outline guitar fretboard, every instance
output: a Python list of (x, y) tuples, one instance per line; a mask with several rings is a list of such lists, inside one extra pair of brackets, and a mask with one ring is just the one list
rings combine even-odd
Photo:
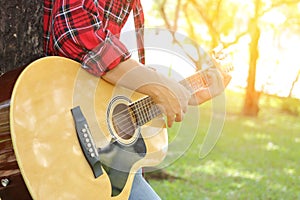
[(208, 78), (205, 70), (197, 72), (196, 73), (189, 77), (179, 82), (181, 84), (185, 87), (192, 93), (194, 93), (200, 89), (208, 86)]
[(141, 126), (148, 122), (156, 117), (161, 114), (161, 112), (157, 105), (156, 105), (150, 96), (147, 96), (129, 105), (130, 108), (133, 112), (136, 119), (136, 122), (138, 126)]
[[(150, 96), (147, 96), (137, 101), (130, 104), (129, 107), (132, 111), (136, 120), (136, 124), (139, 126), (142, 126), (156, 117), (161, 114), (161, 112), (159, 108), (154, 102)], [(192, 93), (194, 93), (200, 89), (204, 87), (207, 87), (208, 83), (208, 79), (206, 74), (205, 71), (207, 70), (202, 70), (183, 80), (179, 82), (185, 87)]]

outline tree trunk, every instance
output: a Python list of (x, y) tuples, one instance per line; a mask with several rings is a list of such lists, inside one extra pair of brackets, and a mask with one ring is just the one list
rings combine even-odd
[(42, 40), (43, 28), (43, 1), (39, 0), (12, 0), (6, 1), (2, 0), (0, 4), (0, 73), (4, 73), (5, 72), (21, 66), (25, 66), (34, 60), (42, 56), (43, 54), (43, 44)]
[[(29, 193), (23, 180), (15, 158), (11, 141), (9, 126), (9, 105), (4, 101), (9, 99), (14, 82), (17, 78), (22, 68), (17, 69), (12, 71), (11, 70), (19, 67), (28, 65), (29, 63), (43, 55), (43, 5), (43, 1), (39, 0), (1, 0), (0, 3), (0, 87), (1, 121), (2, 127), (0, 131), (0, 161), (1, 165), (0, 179), (6, 181), (7, 186), (6, 188), (3, 182), (0, 188), (0, 199), (19, 199), (30, 200), (31, 198)], [(11, 71), (2, 76), (1, 75), (7, 71)], [(5, 109), (2, 108), (5, 104)]]
[(256, 91), (255, 87), (256, 77), (256, 69), (257, 61), (259, 57), (259, 49), (258, 45), (261, 33), (258, 25), (259, 15), (261, 0), (256, 0), (255, 3), (255, 15), (249, 22), (249, 29), (248, 29), (250, 34), (251, 40), (249, 48), (250, 55), (250, 59), (248, 75), (246, 93), (244, 105), (242, 112), (244, 115), (249, 116), (257, 116), (259, 111), (259, 101), (260, 93)]
[(259, 111), (259, 105), (258, 107), (260, 93), (256, 91), (255, 87), (256, 77), (256, 68), (257, 60), (259, 56), (258, 44), (260, 36), (260, 32), (259, 28), (256, 23), (252, 22), (251, 38), (252, 38), (249, 49), (250, 53), (250, 61), (248, 75), (246, 93), (244, 105), (243, 110), (243, 114), (249, 116), (257, 116)]

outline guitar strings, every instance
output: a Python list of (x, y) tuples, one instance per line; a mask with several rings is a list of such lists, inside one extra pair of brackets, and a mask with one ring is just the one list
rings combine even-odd
[[(189, 84), (194, 90), (195, 86), (196, 85), (198, 86), (196, 89), (203, 87), (208, 81), (207, 75), (205, 73), (206, 70), (205, 70), (195, 73), (194, 75), (180, 82), (181, 84), (186, 85), (187, 82), (185, 80), (187, 80), (192, 83)], [(149, 96), (143, 99), (138, 101), (137, 104), (132, 104), (133, 108), (136, 108), (133, 106), (137, 105), (137, 110), (142, 112), (145, 111), (144, 107), (151, 109), (150, 107), (155, 105), (153, 101), (147, 99), (150, 99)], [(122, 112), (118, 113), (112, 116), (115, 117), (120, 114), (121, 116), (123, 111)], [(145, 101), (142, 101), (146, 99), (147, 100), (146, 103), (143, 102)], [(140, 106), (139, 102), (142, 102), (142, 105)], [(198, 77), (195, 76), (200, 76), (200, 78)], [(195, 84), (195, 81), (197, 83)], [(126, 111), (126, 110), (124, 111), (125, 113)], [(142, 115), (141, 115), (142, 117), (144, 116)], [(146, 112), (145, 114), (147, 114)]]
[[(143, 123), (144, 124), (154, 118), (153, 116), (158, 116), (156, 115), (161, 114), (161, 112), (157, 106), (155, 105), (153, 101), (148, 101), (145, 102), (141, 101), (143, 103), (141, 104), (140, 105), (138, 101), (137, 104), (133, 104), (132, 109), (136, 109), (133, 111), (136, 111), (138, 119), (136, 119)], [(192, 76), (180, 82), (182, 84), (187, 88), (186, 84), (190, 84), (189, 85), (194, 91), (197, 90), (202, 87), (208, 85), (208, 78), (206, 73), (204, 72), (207, 70), (203, 70), (198, 72)], [(116, 118), (116, 120), (122, 120), (118, 122), (122, 124), (121, 128), (125, 130), (125, 131), (131, 128), (131, 124), (137, 125), (138, 123), (137, 121), (133, 122), (127, 122), (123, 124), (121, 123), (128, 119), (128, 116), (123, 116), (124, 112), (129, 112), (125, 110), (112, 116)], [(150, 112), (152, 106), (156, 106), (158, 108), (153, 112), (156, 112), (151, 117), (152, 112)], [(146, 108), (147, 110), (144, 109)]]
[[(157, 112), (157, 110), (150, 109), (156, 106), (153, 102), (149, 101), (146, 102), (141, 104), (133, 104), (128, 106), (128, 110), (125, 110), (120, 112), (113, 115), (112, 114), (112, 118), (114, 118), (121, 124), (123, 124), (122, 128), (127, 129), (131, 127), (130, 125), (132, 124), (136, 125), (140, 122), (141, 122), (145, 123), (149, 121), (159, 114), (159, 112)], [(132, 121), (131, 118), (132, 115), (133, 117), (133, 118), (137, 119), (136, 121)], [(124, 113), (128, 113), (128, 111), (131, 116), (125, 115), (124, 114)], [(131, 121), (126, 120), (128, 119), (129, 117)], [(135, 112), (137, 116), (134, 115)]]
[[(138, 116), (136, 116), (138, 121), (132, 121), (131, 118), (128, 121), (128, 115), (123, 115), (126, 111), (128, 114), (128, 110), (125, 110), (118, 113), (112, 116), (113, 117), (117, 120), (120, 125), (121, 123), (121, 125), (117, 127), (122, 130), (121, 132), (125, 134), (117, 134), (121, 137), (128, 135), (133, 136), (132, 131), (129, 135), (128, 133), (132, 128), (134, 124), (134, 130), (136, 130), (136, 127), (141, 121), (142, 125), (146, 123), (158, 115), (162, 113), (159, 109), (150, 98), (145, 98), (133, 104), (128, 106), (129, 112), (129, 116), (131, 113), (131, 116), (133, 112), (136, 112)], [(150, 109), (153, 108), (155, 109)]]
[[(128, 106), (129, 112), (128, 110), (124, 110), (120, 112), (113, 115), (112, 116), (119, 124), (118, 128), (122, 130), (122, 132), (124, 132), (129, 131), (132, 127), (133, 124), (135, 126), (140, 123), (143, 125), (161, 113), (160, 109), (156, 106), (149, 96), (147, 97), (132, 104)], [(195, 74), (187, 79), (180, 82), (182, 84), (187, 88), (186, 84), (190, 84), (189, 85), (193, 90), (197, 90), (197, 89), (207, 85), (208, 81), (207, 75), (204, 72), (206, 71), (200, 71)], [(133, 117), (137, 120), (136, 121), (132, 121), (131, 117), (129, 120), (127, 119), (133, 115), (134, 112), (137, 116)], [(121, 135), (121, 137), (127, 134), (125, 133)], [(124, 113), (128, 113), (128, 111), (130, 116), (129, 116)], [(153, 109), (150, 108), (155, 108)]]

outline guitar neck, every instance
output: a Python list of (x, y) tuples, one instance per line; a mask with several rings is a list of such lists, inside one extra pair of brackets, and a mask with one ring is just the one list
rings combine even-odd
[[(136, 120), (136, 125), (141, 126), (145, 124), (153, 119), (159, 115), (162, 114), (160, 110), (156, 104), (154, 102), (150, 96), (147, 96), (143, 98), (130, 104), (129, 107), (131, 110)], [(191, 76), (179, 82), (181, 84), (185, 87), (192, 93), (194, 93), (200, 89), (204, 87), (207, 87), (208, 83), (208, 79), (205, 72), (207, 70), (201, 70), (203, 71), (199, 71)]]
[(207, 72), (206, 74), (207, 69), (205, 69), (197, 72), (191, 76), (179, 82), (181, 84), (191, 92), (192, 94), (200, 90), (200, 89), (208, 86), (208, 81)]

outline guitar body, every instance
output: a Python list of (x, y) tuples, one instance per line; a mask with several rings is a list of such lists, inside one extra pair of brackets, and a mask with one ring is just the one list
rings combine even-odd
[[(163, 118), (159, 116), (136, 130), (134, 136), (130, 139), (119, 137), (112, 125), (112, 111), (118, 102), (126, 104), (144, 97), (144, 95), (122, 88), (114, 86), (99, 78), (89, 74), (81, 68), (80, 64), (69, 59), (54, 56), (42, 58), (30, 64), (19, 77), (15, 85), (11, 98), (10, 121), (12, 140), (18, 164), (27, 187), (33, 199), (123, 199), (128, 199), (135, 174), (141, 167), (157, 165), (164, 159), (168, 143), (166, 130)], [(137, 141), (134, 137), (142, 138), (146, 147), (146, 154), (138, 158), (129, 167), (126, 183), (118, 195), (112, 195), (112, 180), (102, 166), (103, 174), (96, 178), (82, 151), (77, 135), (71, 111), (75, 106), (80, 106), (82, 112), (86, 118), (95, 143), (96, 148), (104, 148), (113, 141), (120, 139), (119, 146), (129, 147)], [(123, 158), (120, 163), (128, 158)]]

